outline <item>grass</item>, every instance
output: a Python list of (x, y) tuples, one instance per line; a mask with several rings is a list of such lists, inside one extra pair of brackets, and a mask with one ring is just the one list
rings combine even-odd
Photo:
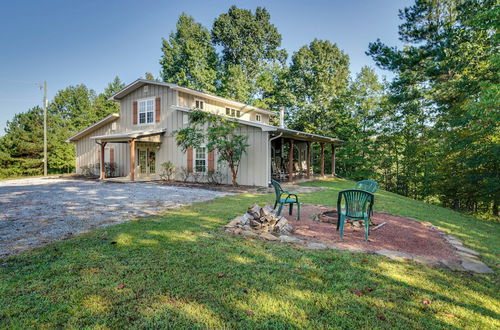
[[(270, 195), (246, 195), (226, 197), (173, 210), (161, 215), (102, 229), (0, 261), (0, 327), (5, 328), (194, 328), (474, 328), (500, 328), (497, 275), (472, 275), (427, 267), (417, 264), (391, 261), (382, 257), (338, 251), (314, 251), (227, 235), (221, 227), (253, 202), (264, 203), (272, 199)], [(469, 245), (488, 255), (486, 262), (496, 270), (498, 224), (489, 223), (381, 191), (376, 198), (377, 209), (433, 222), (460, 237)], [(328, 187), (326, 191), (302, 195), (302, 201), (333, 205), (336, 200), (335, 191), (353, 186), (349, 181), (322, 181), (311, 184)], [(361, 295), (354, 294), (351, 290), (359, 290)]]

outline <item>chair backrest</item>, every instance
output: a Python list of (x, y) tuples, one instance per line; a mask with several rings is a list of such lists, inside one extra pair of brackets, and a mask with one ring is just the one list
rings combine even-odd
[(354, 189), (359, 190), (363, 190), (371, 193), (375, 193), (377, 191), (378, 187), (378, 186), (377, 182), (370, 180), (363, 180), (356, 183)]
[(342, 209), (342, 199), (345, 203), (345, 210), (347, 218), (356, 219), (363, 219), (365, 214), (370, 215), (373, 206), (374, 200), (374, 196), (372, 193), (362, 190), (346, 190), (339, 192), (337, 206), (339, 214)]
[(283, 192), (283, 188), (282, 190), (281, 186), (276, 180), (272, 179), (271, 182), (275, 190), (276, 198), (276, 200), (279, 200)]

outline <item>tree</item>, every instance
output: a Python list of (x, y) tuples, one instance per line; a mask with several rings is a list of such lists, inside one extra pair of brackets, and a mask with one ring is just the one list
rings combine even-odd
[(119, 104), (114, 101), (108, 99), (119, 91), (125, 87), (125, 84), (121, 82), (120, 78), (116, 76), (113, 81), (108, 84), (103, 93), (101, 93), (97, 96), (95, 100), (94, 107), (95, 114), (98, 120), (103, 118), (110, 114), (115, 113), (119, 113)]
[(208, 150), (217, 152), (219, 162), (227, 164), (231, 171), (233, 185), (237, 185), (237, 176), (241, 159), (248, 146), (247, 142), (248, 136), (237, 134), (239, 124), (220, 116), (200, 110), (195, 110), (189, 114), (190, 126), (175, 132), (177, 145), (181, 147), (184, 152), (190, 147), (196, 148), (205, 143)]
[(23, 113), (16, 114), (12, 120), (7, 122), (4, 136), (0, 137), (0, 163), (2, 164), (0, 172), (0, 177), (4, 177), (27, 174), (30, 175), (38, 175), (43, 173), (43, 110), (39, 107), (35, 107)]
[(254, 13), (246, 9), (242, 9), (232, 6), (227, 12), (220, 15), (214, 22), (212, 29), (212, 38), (215, 45), (222, 47), (222, 61), (221, 82), (219, 92), (222, 96), (233, 97), (238, 101), (252, 103), (255, 98), (262, 97), (263, 90), (257, 82), (260, 76), (271, 66), (277, 64), (284, 65), (287, 57), (286, 50), (280, 49), (282, 36), (270, 21), (270, 14), (265, 8), (257, 7)]
[(162, 77), (165, 82), (175, 83), (183, 86), (210, 93), (215, 91), (217, 75), (217, 66), (218, 60), (216, 52), (211, 40), (210, 32), (204, 27), (200, 23), (196, 23), (192, 17), (182, 13), (178, 20), (175, 33), (171, 33), (168, 40), (162, 39), (162, 49), (163, 55), (160, 61), (162, 68)]
[(345, 119), (346, 121), (344, 102), (348, 90), (349, 76), (349, 57), (334, 44), (330, 42), (316, 39), (306, 46), (301, 47), (298, 51), (293, 54), (288, 75), (290, 92), (295, 95), (294, 103), (291, 108), (293, 119), (289, 124), (294, 128), (308, 132), (327, 135), (336, 133), (340, 133), (341, 125)]
[[(480, 205), (496, 214), (500, 197), (498, 164), (500, 160), (498, 150), (498, 94), (498, 42), (497, 35), (500, 12), (496, 1), (488, 0), (483, 1), (477, 0), (456, 1), (446, 0), (417, 0), (414, 5), (399, 12), (403, 21), (399, 30), (402, 41), (406, 43), (403, 49), (386, 46), (379, 40), (370, 44), (368, 54), (372, 56), (380, 67), (393, 71), (396, 75), (391, 85), (391, 99), (407, 128), (405, 134), (411, 139), (427, 137), (427, 141), (441, 141), (434, 144), (435, 148), (430, 152), (435, 158), (430, 160), (434, 171), (439, 178), (431, 184), (432, 190), (426, 193), (437, 195), (445, 205), (476, 212)], [(413, 162), (406, 165), (405, 173), (411, 178), (408, 183), (420, 181)], [(412, 150), (407, 142), (405, 149), (405, 160), (428, 151), (423, 149)]]

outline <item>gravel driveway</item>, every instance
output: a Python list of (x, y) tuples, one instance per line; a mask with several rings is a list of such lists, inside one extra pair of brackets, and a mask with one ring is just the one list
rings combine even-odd
[(113, 225), (138, 217), (151, 215), (167, 209), (190, 203), (204, 201), (229, 194), (224, 192), (193, 188), (168, 186), (154, 183), (114, 183), (68, 179), (40, 178), (31, 178), (15, 180), (0, 181), (0, 258), (39, 246), (43, 244), (86, 232), (98, 227)]

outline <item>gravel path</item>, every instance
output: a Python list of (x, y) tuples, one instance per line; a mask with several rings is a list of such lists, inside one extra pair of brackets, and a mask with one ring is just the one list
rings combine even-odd
[(190, 203), (204, 201), (229, 194), (224, 192), (193, 188), (169, 186), (152, 183), (113, 183), (66, 179), (40, 178), (14, 180), (0, 181), (0, 258), (68, 237), (90, 231), (95, 228), (116, 224), (138, 217), (152, 215), (167, 209)]

